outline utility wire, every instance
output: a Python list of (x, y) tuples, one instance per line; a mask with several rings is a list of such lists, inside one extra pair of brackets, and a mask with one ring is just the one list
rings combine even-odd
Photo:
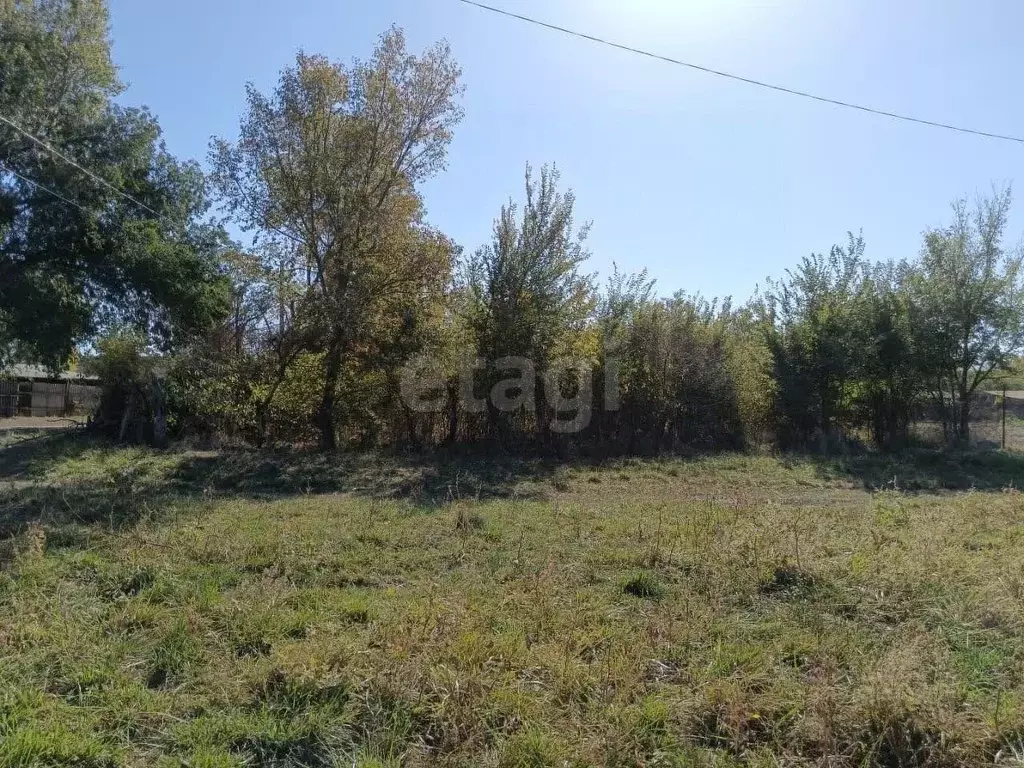
[[(81, 171), (115, 193), (175, 227), (181, 227), (181, 225), (138, 200), (62, 153), (42, 140), (22, 128), (0, 113), (0, 122), (5, 123), (43, 149)], [(82, 206), (67, 199), (47, 188), (40, 185), (8, 168), (5, 169), (22, 180), (86, 211)], [(298, 238), (288, 233), (279, 231), (283, 235), (294, 241), (299, 242)]]
[(464, 4), (603, 45), (701, 72), (820, 102), (913, 123), (995, 139), (1015, 142), (1024, 144), (1024, 137), (993, 133), (910, 116), (843, 101), (730, 73), (683, 61), (588, 34), (519, 14), (472, 0), (458, 0)]
[(84, 206), (35, 181), (26, 177), (4, 164), (0, 163), (0, 170), (7, 172), (35, 188), (45, 192), (63, 202), (79, 209), (87, 214), (91, 215), (93, 213)]
[[(837, 106), (904, 121), (978, 136), (1024, 144), (1024, 138), (973, 129), (910, 116), (843, 101), (734, 74), (695, 64), (612, 41), (607, 39), (581, 32), (472, 0), (458, 0), (464, 4), (592, 42), (660, 61), (740, 82)], [(1, 113), (0, 120), (48, 152), (84, 173), (108, 189), (157, 217), (177, 226), (171, 219), (143, 203), (27, 131)], [(5, 170), (23, 181), (48, 194), (87, 213), (91, 213), (88, 209), (49, 188), (22, 175), (10, 168), (0, 165)]]
[(43, 149), (84, 173), (110, 190), (157, 217), (177, 227), (179, 225), (165, 215), (158, 212), (130, 195), (59, 151), (44, 141), (25, 130), (4, 115), (0, 114), (0, 122), (5, 123)]

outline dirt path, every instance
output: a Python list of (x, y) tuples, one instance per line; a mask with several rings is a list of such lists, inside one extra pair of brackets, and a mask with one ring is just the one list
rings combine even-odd
[(56, 430), (72, 428), (85, 423), (85, 416), (57, 417), (36, 417), (16, 416), (14, 417), (0, 417), (0, 432), (15, 430), (21, 431), (40, 430)]

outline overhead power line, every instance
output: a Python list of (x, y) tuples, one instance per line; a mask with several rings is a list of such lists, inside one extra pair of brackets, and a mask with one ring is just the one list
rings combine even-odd
[(157, 217), (175, 226), (180, 226), (168, 217), (143, 203), (69, 157), (62, 153), (46, 142), (27, 131), (0, 113), (0, 121), (6, 124), (52, 155), (62, 160), (85, 174), (116, 194), (131, 202)]
[[(175, 227), (183, 228), (183, 226), (143, 203), (59, 151), (44, 141), (25, 130), (8, 118), (0, 113), (0, 121), (8, 125), (46, 151), (84, 173), (108, 189)], [(84, 210), (82, 206), (8, 168), (4, 169), (26, 182), (68, 203)], [(297, 238), (291, 234), (277, 230), (284, 236), (297, 242)]]
[(1024, 144), (1024, 137), (1000, 134), (920, 118), (835, 99), (722, 71), (637, 48), (547, 22), (472, 0), (458, 0), (464, 4), (603, 45), (642, 56), (705, 73), (756, 86), (837, 106), (908, 122), (989, 138), (1020, 143)]
[(84, 206), (33, 180), (26, 177), (4, 164), (0, 163), (0, 171), (4, 171), (11, 174), (26, 183), (54, 197), (63, 202), (79, 209), (88, 214), (92, 213)]
[(91, 216), (95, 213), (83, 205), (61, 194), (50, 188), (25, 176), (4, 164), (0, 162), (0, 171), (5, 172), (10, 174), (31, 186), (59, 200), (80, 210), (87, 215)]

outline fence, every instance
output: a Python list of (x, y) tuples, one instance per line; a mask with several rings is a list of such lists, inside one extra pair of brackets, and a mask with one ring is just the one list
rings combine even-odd
[[(971, 397), (969, 416), (969, 443), (973, 448), (1003, 448), (1009, 450), (1024, 451), (1024, 391), (1007, 391), (1003, 392), (979, 392)], [(911, 433), (918, 440), (929, 444), (942, 445), (947, 439), (947, 434), (941, 421), (933, 416), (924, 415), (912, 425)]]
[(0, 382), (0, 416), (65, 416), (88, 413), (94, 410), (99, 401), (100, 389), (97, 385), (77, 383), (69, 380), (57, 382), (35, 381), (30, 380), (20, 381), (7, 380)]

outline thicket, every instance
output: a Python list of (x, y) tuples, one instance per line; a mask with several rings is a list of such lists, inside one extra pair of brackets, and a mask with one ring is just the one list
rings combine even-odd
[[(400, 29), (383, 34), (371, 58), (348, 65), (301, 53), (269, 94), (250, 86), (237, 138), (213, 140), (206, 174), (167, 155), (152, 116), (113, 104), (120, 87), (110, 60), (104, 3), (52, 1), (0, 4), (0, 66), (19, 75), (0, 86), (0, 107), (70, 155), (93, 158), (147, 207), (134, 205), (51, 158), (44, 161), (25, 137), (0, 136), (0, 359), (39, 359), (57, 366), (72, 349), (99, 353), (98, 367), (109, 373), (101, 421), (122, 435), (163, 434), (163, 426), (126, 427), (137, 414), (160, 410), (174, 435), (209, 434), (245, 442), (358, 446), (493, 443), (513, 451), (643, 453), (775, 443), (784, 448), (831, 450), (857, 440), (897, 449), (909, 441), (911, 423), (924, 416), (942, 423), (949, 443), (969, 440), (971, 395), (1010, 369), (1021, 350), (1020, 253), (1003, 247), (1011, 191), (999, 188), (973, 206), (957, 201), (948, 227), (925, 232), (920, 255), (898, 262), (872, 263), (861, 236), (804, 259), (741, 306), (686, 293), (660, 298), (647, 274), (613, 273), (602, 286), (588, 270), (587, 225), (577, 224), (574, 198), (553, 166), (526, 170), (524, 195), (500, 208), (490, 242), (468, 253), (425, 220), (421, 183), (443, 170), (450, 141), (462, 116), (460, 70), (444, 43), (410, 55)], [(248, 249), (232, 242), (206, 211), (211, 200), (254, 238)], [(34, 176), (82, 202), (72, 208), (23, 180)], [(67, 74), (69, 88), (50, 88), (55, 72)]]
[[(402, 313), (402, 335), (387, 346), (367, 347), (348, 361), (337, 384), (338, 411), (332, 424), (346, 445), (416, 445), (492, 442), (511, 449), (639, 453), (776, 444), (785, 449), (833, 451), (857, 441), (895, 450), (911, 442), (911, 425), (920, 418), (940, 422), (950, 443), (969, 441), (971, 396), (994, 377), (1013, 368), (1022, 338), (1018, 272), (1021, 258), (1000, 246), (1010, 201), (1008, 190), (980, 200), (973, 211), (958, 201), (950, 227), (927, 232), (921, 257), (910, 261), (874, 263), (866, 259), (864, 238), (853, 235), (826, 254), (812, 254), (741, 307), (684, 293), (658, 299), (648, 275), (614, 273), (602, 288), (580, 270), (586, 261), (585, 234), (572, 230), (573, 198), (556, 192), (557, 172), (545, 168), (537, 181), (528, 172), (523, 206), (507, 205), (497, 220), (493, 243), (457, 260), (432, 297)], [(233, 279), (236, 311), (216, 332), (180, 356), (172, 378), (189, 394), (176, 401), (190, 426), (257, 442), (313, 443), (318, 437), (317, 411), (324, 375), (324, 350), (311, 346), (288, 355), (289, 294), (302, 290), (279, 277), (288, 271), (272, 260)], [(574, 396), (592, 404), (585, 419), (560, 432), (551, 428), (555, 420), (572, 421), (559, 407)], [(402, 376), (411, 375), (424, 399), (409, 398), (402, 388)], [(578, 368), (567, 372), (558, 368), (568, 359)], [(514, 364), (529, 360), (528, 376)], [(552, 400), (551, 373), (559, 385)]]

